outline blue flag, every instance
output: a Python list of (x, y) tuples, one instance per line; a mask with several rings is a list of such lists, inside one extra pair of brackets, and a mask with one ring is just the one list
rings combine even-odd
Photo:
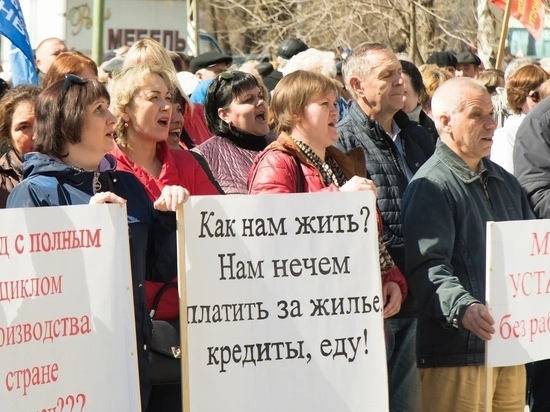
[(32, 49), (20, 5), (18, 0), (0, 0), (0, 33), (11, 41), (11, 43), (9, 59), (12, 71), (12, 84), (15, 86), (19, 84), (38, 84), (37, 74), (34, 65), (34, 61)]

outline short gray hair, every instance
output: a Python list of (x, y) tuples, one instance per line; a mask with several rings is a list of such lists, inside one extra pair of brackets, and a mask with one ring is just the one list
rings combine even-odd
[(387, 51), (393, 53), (391, 49), (387, 44), (364, 42), (355, 47), (345, 59), (342, 65), (342, 76), (343, 76), (346, 88), (355, 97), (356, 97), (349, 82), (352, 76), (363, 77), (369, 75), (372, 68), (369, 64), (368, 57), (371, 54), (375, 52)]
[(485, 87), (478, 81), (472, 78), (466, 77), (460, 77), (447, 80), (440, 86), (436, 90), (432, 98), (432, 111), (437, 130), (441, 133), (440, 116), (443, 115), (451, 115), (461, 112), (467, 102), (466, 93), (471, 90), (477, 90), (488, 94)]

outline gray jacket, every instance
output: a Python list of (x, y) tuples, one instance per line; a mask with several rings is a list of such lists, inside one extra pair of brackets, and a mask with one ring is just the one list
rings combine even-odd
[(535, 106), (523, 121), (517, 130), (514, 151), (514, 172), (525, 192), (535, 213), (538, 218), (550, 218), (550, 99), (545, 99)]
[(406, 278), (418, 308), (417, 349), (418, 367), (443, 367), (477, 365), (484, 365), (484, 342), (462, 326), (462, 316), (469, 305), (476, 302), (485, 302), (486, 236), (486, 222), (530, 219), (534, 218), (526, 197), (516, 179), (502, 168), (489, 160), (483, 159), (479, 174), (474, 173), (444, 142), (438, 141), (434, 155), (422, 166), (408, 186), (403, 197), (402, 210), (406, 258)]

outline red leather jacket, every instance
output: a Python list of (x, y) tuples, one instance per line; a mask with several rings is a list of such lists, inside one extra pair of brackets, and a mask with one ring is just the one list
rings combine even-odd
[[(323, 181), (321, 174), (286, 133), (282, 133), (276, 141), (272, 143), (261, 153), (255, 159), (249, 174), (247, 183), (250, 194), (269, 193), (292, 193), (300, 192), (339, 191), (338, 187), (333, 184), (326, 186)], [(348, 180), (355, 175), (366, 178), (367, 172), (364, 154), (361, 148), (355, 148), (346, 153), (344, 153), (333, 147), (328, 147), (327, 151), (339, 165)], [(394, 263), (392, 268), (386, 269), (382, 276), (383, 283), (393, 281), (399, 285), (402, 295), (402, 301), (407, 297), (408, 287), (405, 279), (398, 267)], [(294, 159), (298, 159), (303, 179), (301, 186), (298, 180), (297, 164)], [(378, 219), (380, 224), (380, 214), (378, 213)]]

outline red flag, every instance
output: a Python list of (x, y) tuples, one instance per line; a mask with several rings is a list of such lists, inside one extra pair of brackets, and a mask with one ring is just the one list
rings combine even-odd
[[(545, 19), (545, 8), (543, 0), (507, 0), (512, 2), (511, 11), (510, 15), (522, 23), (531, 35), (537, 40), (539, 39), (543, 32)], [(491, 0), (496, 6), (504, 10), (506, 9), (506, 0)]]

